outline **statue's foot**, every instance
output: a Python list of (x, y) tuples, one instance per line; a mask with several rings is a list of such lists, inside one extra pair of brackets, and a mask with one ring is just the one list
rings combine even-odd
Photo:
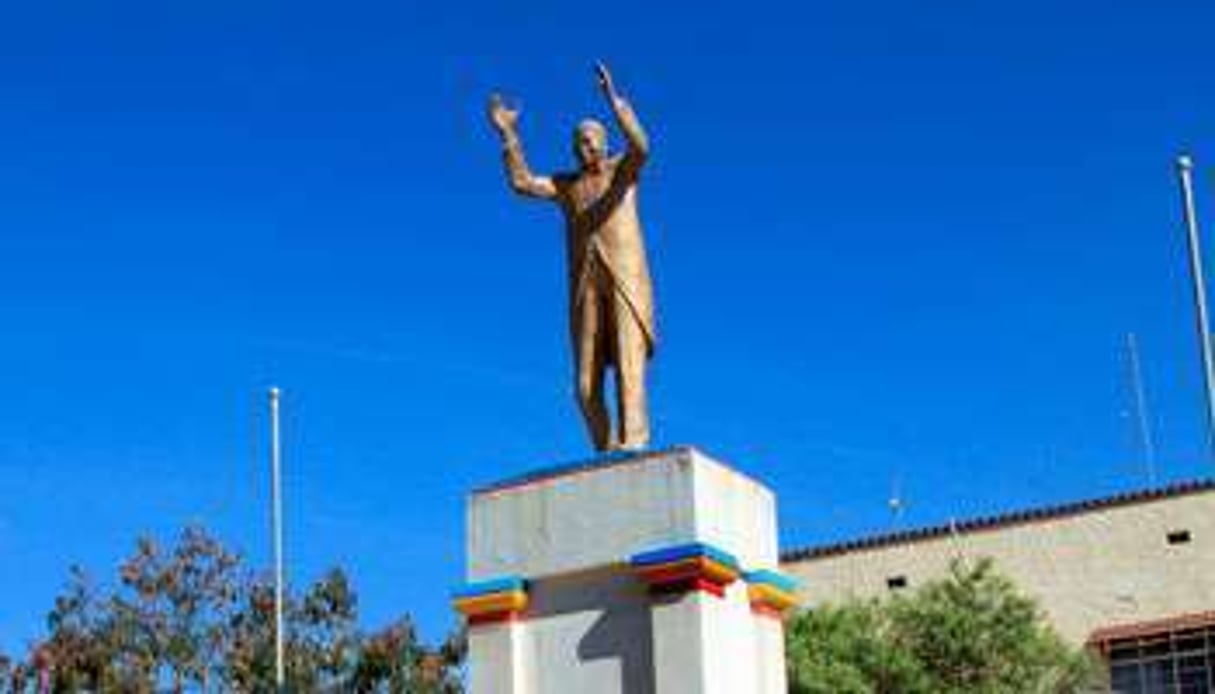
[(616, 452), (640, 452), (647, 449), (646, 443), (642, 442), (616, 442), (611, 445), (609, 450)]

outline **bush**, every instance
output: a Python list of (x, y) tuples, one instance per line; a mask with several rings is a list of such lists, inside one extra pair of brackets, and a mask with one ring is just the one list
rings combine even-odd
[(925, 585), (908, 596), (896, 596), (888, 600), (858, 601), (808, 610), (791, 619), (787, 631), (790, 689), (797, 694), (855, 693), (902, 694), (1062, 694), (1098, 690), (1104, 685), (1103, 669), (1091, 653), (1067, 646), (1049, 625), (1033, 601), (1019, 593), (1008, 579), (997, 573), (989, 559), (972, 564), (953, 562), (948, 577)]

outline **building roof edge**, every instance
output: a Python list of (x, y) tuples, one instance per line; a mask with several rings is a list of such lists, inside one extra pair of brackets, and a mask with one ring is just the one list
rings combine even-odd
[(1215, 478), (1184, 481), (1165, 486), (1120, 493), (1104, 497), (980, 517), (968, 520), (864, 537), (838, 542), (792, 549), (781, 553), (780, 561), (784, 563), (806, 561), (857, 552), (930, 540), (954, 534), (966, 534), (1053, 520), (1125, 506), (1147, 503), (1206, 492), (1215, 491)]

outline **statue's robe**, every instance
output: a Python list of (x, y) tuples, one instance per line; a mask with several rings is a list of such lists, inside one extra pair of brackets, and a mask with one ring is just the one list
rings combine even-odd
[[(644, 336), (646, 358), (652, 357), (657, 341), (655, 325), (653, 291), (637, 206), (637, 169), (628, 165), (624, 157), (610, 159), (611, 177), (593, 179), (577, 173), (554, 176), (559, 194), (559, 200), (566, 219), (571, 337), (576, 345), (584, 338), (581, 304), (594, 282), (608, 282), (627, 307), (626, 315), (614, 314), (614, 320), (635, 320)], [(608, 350), (607, 363), (615, 363), (614, 350)]]

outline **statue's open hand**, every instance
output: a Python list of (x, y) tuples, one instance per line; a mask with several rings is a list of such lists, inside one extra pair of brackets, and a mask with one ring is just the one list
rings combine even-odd
[(595, 66), (595, 70), (599, 86), (605, 96), (611, 99), (615, 99), (617, 95), (616, 89), (611, 74), (606, 65), (602, 62), (596, 62)]
[(499, 132), (505, 134), (513, 131), (518, 121), (519, 115), (519, 110), (507, 108), (500, 95), (495, 93), (491, 97), (489, 105), (489, 116), (492, 123)]

